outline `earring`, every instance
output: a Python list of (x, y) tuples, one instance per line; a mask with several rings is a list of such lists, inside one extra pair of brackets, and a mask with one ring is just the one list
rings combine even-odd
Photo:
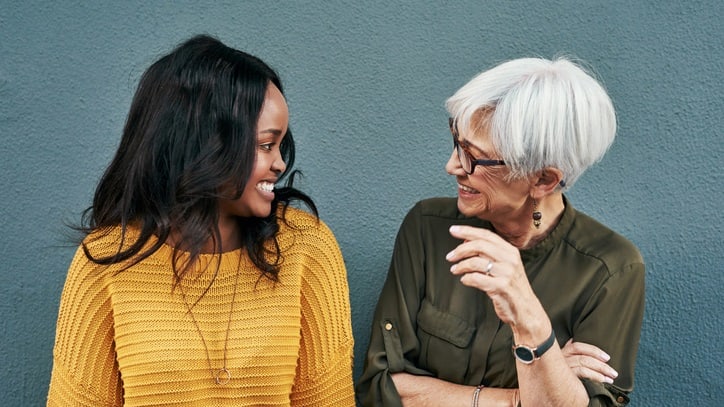
[(539, 229), (541, 224), (542, 214), (541, 212), (537, 210), (537, 204), (538, 206), (537, 200), (534, 200), (533, 204), (533, 208), (534, 210), (532, 214), (533, 223), (536, 229)]

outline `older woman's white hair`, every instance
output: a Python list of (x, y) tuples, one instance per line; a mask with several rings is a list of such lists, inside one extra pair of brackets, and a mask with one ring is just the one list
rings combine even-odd
[(515, 178), (530, 175), (547, 167), (556, 168), (563, 172), (564, 189), (570, 187), (586, 169), (601, 159), (613, 141), (616, 133), (616, 117), (612, 102), (602, 85), (580, 66), (565, 57), (552, 60), (537, 58), (523, 58), (505, 62), (476, 76), (446, 101), (446, 108), (460, 129), (469, 129), (478, 134), (489, 133), (493, 145), (511, 171), (511, 177)]

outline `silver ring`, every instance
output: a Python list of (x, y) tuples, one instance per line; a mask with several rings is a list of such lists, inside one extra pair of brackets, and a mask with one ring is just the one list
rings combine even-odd
[(494, 264), (492, 260), (488, 260), (488, 264), (486, 266), (484, 270), (484, 272), (486, 275), (490, 275), (492, 273), (490, 273), (492, 269)]

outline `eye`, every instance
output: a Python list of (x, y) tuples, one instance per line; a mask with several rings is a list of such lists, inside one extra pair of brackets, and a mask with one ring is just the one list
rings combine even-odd
[(263, 143), (265, 144), (260, 144), (259, 148), (265, 151), (272, 151), (273, 147), (275, 143)]

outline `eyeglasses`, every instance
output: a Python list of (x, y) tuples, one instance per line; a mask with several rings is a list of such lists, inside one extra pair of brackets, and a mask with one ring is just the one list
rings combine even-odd
[(453, 139), (454, 147), (457, 152), (459, 160), (464, 171), (468, 174), (473, 174), (476, 165), (485, 166), (495, 166), (506, 165), (503, 160), (475, 159), (465, 146), (464, 146), (458, 141), (459, 135), (456, 124), (453, 118), (449, 118), (449, 123), (450, 129)]

